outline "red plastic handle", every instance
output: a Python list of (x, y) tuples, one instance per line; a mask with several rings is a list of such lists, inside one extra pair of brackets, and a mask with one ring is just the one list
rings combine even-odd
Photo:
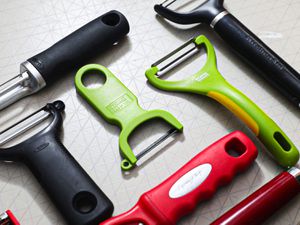
[[(17, 220), (13, 214), (10, 210), (7, 210), (6, 213), (9, 219), (9, 222), (7, 221), (4, 223), (7, 224), (6, 222), (7, 222), (12, 225), (20, 225), (20, 224)], [(0, 223), (1, 225), (1, 221)]]
[[(118, 216), (101, 223), (101, 225), (125, 225), (142, 223), (145, 225), (174, 225), (180, 218), (194, 210), (198, 202), (211, 198), (218, 187), (229, 183), (233, 178), (235, 174), (244, 170), (251, 165), (257, 156), (257, 151), (255, 146), (251, 140), (242, 132), (236, 131), (219, 140), (201, 152), (178, 171), (157, 187), (143, 194), (136, 205), (129, 211)], [(228, 152), (234, 152), (240, 156), (231, 156)]]
[(294, 176), (287, 172), (283, 172), (268, 183), (259, 189), (223, 215), (212, 223), (211, 225), (238, 225), (242, 224), (247, 225), (260, 225), (280, 208), (284, 206), (287, 202), (297, 195), (300, 191), (300, 183), (296, 180)]

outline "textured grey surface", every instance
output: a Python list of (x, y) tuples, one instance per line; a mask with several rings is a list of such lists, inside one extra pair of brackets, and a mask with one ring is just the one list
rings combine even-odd
[[(106, 66), (138, 96), (140, 104), (147, 109), (166, 109), (175, 115), (184, 125), (184, 135), (177, 136), (175, 141), (164, 152), (134, 171), (131, 176), (123, 176), (119, 166), (120, 160), (118, 149), (118, 128), (107, 123), (90, 108), (76, 93), (73, 83), (73, 74), (66, 75), (60, 82), (31, 97), (25, 99), (0, 113), (0, 128), (2, 129), (57, 98), (66, 102), (66, 113), (64, 123), (63, 143), (114, 203), (116, 215), (132, 207), (142, 193), (157, 185), (204, 148), (231, 131), (238, 129), (243, 130), (255, 140), (247, 128), (230, 113), (220, 105), (207, 98), (186, 94), (175, 94), (158, 91), (147, 84), (144, 72), (152, 63), (196, 34), (206, 34), (216, 47), (219, 69), (226, 79), (252, 99), (282, 127), (296, 145), (300, 148), (300, 125), (299, 121), (300, 112), (291, 105), (244, 63), (209, 29), (203, 26), (187, 28), (171, 25), (155, 15), (152, 7), (158, 1), (122, 0), (22, 0), (0, 0), (0, 83), (4, 82), (18, 73), (20, 63), (35, 54), (46, 48), (72, 31), (103, 13), (112, 9), (121, 10), (127, 17), (131, 26), (129, 37), (109, 52), (92, 61)], [(225, 2), (229, 10), (234, 14), (299, 71), (300, 67), (300, 0), (253, 0), (249, 1), (229, 0)], [(62, 225), (64, 222), (28, 169), (24, 165), (0, 163), (0, 212), (8, 208), (13, 210), (23, 225)], [(280, 172), (280, 168), (267, 156), (259, 145), (260, 153), (256, 163), (247, 171), (239, 176), (229, 185), (219, 190), (212, 200), (200, 204), (193, 214), (183, 219), (179, 224), (207, 224)], [(268, 224), (285, 224), (296, 225), (300, 220), (299, 196), (274, 216)], [(165, 128), (158, 125), (154, 128), (140, 133), (133, 141), (134, 145), (150, 134)], [(196, 72), (202, 66), (195, 61), (189, 68)]]

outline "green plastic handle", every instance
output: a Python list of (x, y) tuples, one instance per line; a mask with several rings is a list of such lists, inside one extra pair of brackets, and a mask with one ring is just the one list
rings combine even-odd
[[(90, 64), (81, 68), (77, 73), (75, 79), (75, 85), (78, 92), (100, 115), (110, 123), (118, 125), (121, 129), (119, 140), (119, 148), (124, 159), (121, 163), (121, 168), (124, 170), (130, 170), (136, 165), (137, 159), (132, 150), (128, 142), (128, 139), (130, 135), (138, 126), (147, 121), (157, 118), (164, 120), (178, 130), (182, 132), (183, 128), (182, 124), (170, 113), (162, 110), (156, 110), (146, 111), (139, 106), (136, 96), (113, 74), (105, 67), (97, 64)], [(98, 72), (99, 76), (104, 75), (106, 80), (103, 86), (95, 88), (88, 88), (83, 84), (82, 79), (85, 74), (92, 71)]]
[(192, 76), (180, 81), (168, 81), (159, 79), (156, 75), (159, 70), (157, 67), (152, 67), (146, 71), (146, 77), (152, 85), (160, 89), (168, 91), (190, 92), (208, 96), (214, 99), (222, 104), (237, 116), (251, 129), (277, 161), (281, 165), (288, 168), (293, 166), (299, 161), (299, 152), (292, 142), (273, 120), (269, 117), (254, 103), (247, 97), (228, 83), (219, 72), (217, 68), (215, 52), (213, 46), (205, 36), (202, 35), (195, 38), (194, 42), (197, 47), (204, 46), (207, 53), (207, 62), (201, 70)]

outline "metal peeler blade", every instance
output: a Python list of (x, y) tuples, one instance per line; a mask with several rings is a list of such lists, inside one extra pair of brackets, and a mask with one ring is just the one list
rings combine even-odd
[(5, 144), (17, 137), (21, 135), (30, 129), (36, 126), (46, 119), (50, 116), (50, 113), (44, 110), (40, 110), (32, 114), (26, 118), (18, 122), (0, 133), (0, 146)]
[(203, 2), (199, 4), (199, 0), (187, 0), (182, 4), (179, 5), (174, 3), (178, 3), (181, 1), (173, 0), (166, 0), (160, 4), (159, 5), (165, 8), (169, 8), (171, 5), (175, 5), (176, 9), (176, 11), (180, 11), (184, 9), (184, 10), (188, 10), (192, 11), (197, 9), (199, 6), (199, 5), (203, 4), (204, 0), (201, 1)]
[[(155, 67), (159, 68), (156, 74), (157, 78), (162, 76), (176, 67), (200, 51), (201, 48), (194, 43), (195, 38), (193, 38), (188, 41), (170, 53), (151, 65), (151, 67)], [(175, 55), (179, 55), (173, 59), (168, 62), (160, 68), (157, 66), (162, 64), (170, 59)], [(178, 54), (178, 53), (182, 51), (184, 52), (182, 54)], [(188, 48), (188, 50), (184, 51), (186, 48)]]
[(177, 129), (173, 128), (169, 130), (166, 133), (160, 137), (150, 145), (144, 149), (139, 153), (136, 156), (137, 160), (139, 160), (144, 156), (149, 153), (153, 150), (158, 146), (164, 142), (169, 138), (178, 133), (179, 131)]
[[(23, 119), (13, 125), (9, 127), (3, 131), (0, 132), (0, 146), (1, 146), (7, 143), (17, 137), (23, 134), (27, 131), (33, 128), (50, 117), (51, 113), (47, 111), (46, 107), (44, 107), (39, 110), (35, 112)], [(54, 103), (56, 107), (60, 108), (64, 108), (64, 105), (60, 105), (63, 104), (61, 101), (58, 101)]]

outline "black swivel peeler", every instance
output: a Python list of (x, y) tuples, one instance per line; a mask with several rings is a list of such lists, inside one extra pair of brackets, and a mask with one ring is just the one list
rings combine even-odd
[[(111, 202), (68, 151), (63, 145), (59, 139), (60, 129), (62, 125), (62, 116), (65, 106), (61, 100), (47, 105), (38, 111), (22, 120), (18, 123), (0, 133), (0, 160), (5, 161), (17, 161), (22, 162), (27, 165), (63, 216), (68, 223), (74, 225), (95, 225), (104, 220), (110, 217), (113, 211), (113, 206)], [(45, 128), (24, 141), (13, 146), (2, 148), (4, 146), (24, 134), (27, 130), (35, 128), (43, 122), (53, 119)]]
[(276, 88), (298, 107), (300, 107), (300, 74), (271, 49), (251, 31), (223, 7), (224, 0), (207, 0), (190, 11), (182, 13), (177, 10), (196, 1), (179, 1), (184, 2), (175, 11), (168, 8), (178, 0), (167, 0), (160, 4), (154, 6), (155, 11), (160, 15), (173, 22), (180, 24), (187, 24), (202, 23), (210, 25), (216, 33), (240, 55), (257, 70), (260, 71), (264, 78)]

